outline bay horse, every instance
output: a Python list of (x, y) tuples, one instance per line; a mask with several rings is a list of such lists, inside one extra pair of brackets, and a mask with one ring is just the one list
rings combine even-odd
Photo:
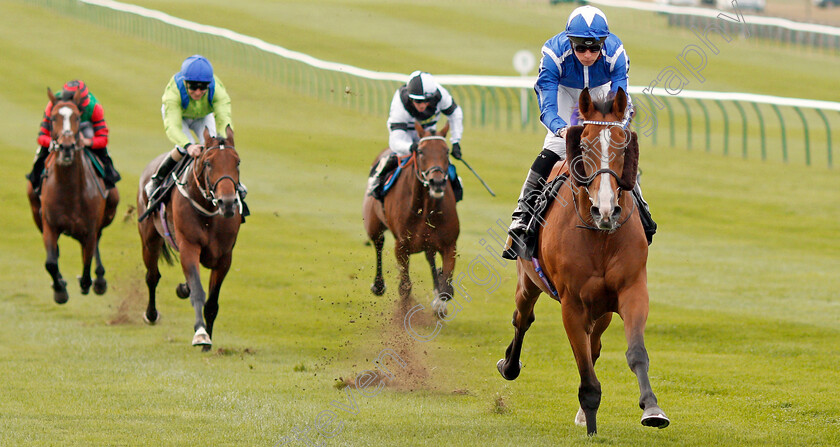
[[(119, 194), (117, 188), (106, 189), (103, 179), (94, 172), (93, 164), (85, 155), (80, 132), (80, 110), (81, 92), (77, 91), (72, 98), (57, 98), (48, 87), (47, 92), (51, 104), (51, 140), (50, 152), (45, 163), (46, 171), (43, 176), (40, 193), (35, 193), (36, 186), (27, 181), (27, 192), (34, 221), (42, 235), (47, 254), (45, 266), (53, 281), (54, 301), (59, 304), (65, 304), (69, 298), (66, 288), (66, 282), (60, 273), (58, 263), (59, 251), (57, 242), (60, 235), (65, 234), (79, 241), (82, 248), (83, 271), (79, 279), (82, 295), (88, 294), (92, 285), (96, 294), (101, 295), (107, 291), (107, 282), (104, 277), (105, 271), (101, 261), (99, 246), (102, 230), (113, 221), (119, 201)], [(96, 261), (95, 280), (91, 279), (91, 264), (94, 257)]]
[(521, 371), (520, 356), (524, 335), (534, 320), (534, 305), (542, 292), (561, 302), (563, 323), (573, 351), (581, 379), (578, 395), (580, 407), (574, 423), (586, 426), (588, 435), (596, 434), (596, 415), (601, 399), (601, 387), (593, 368), (601, 350), (601, 336), (610, 324), (613, 312), (623, 319), (627, 344), (626, 361), (637, 377), (640, 393), (641, 425), (665, 428), (670, 422), (658, 405), (648, 377), (649, 359), (644, 343), (644, 332), (649, 306), (646, 267), (648, 245), (630, 190), (635, 186), (638, 163), (638, 143), (636, 134), (625, 130), (622, 122), (628, 99), (623, 89), (619, 89), (614, 98), (597, 104), (592, 101), (588, 89), (584, 89), (579, 98), (579, 108), (583, 125), (570, 128), (566, 136), (571, 175), (567, 184), (550, 204), (540, 231), (535, 259), (517, 259), (518, 281), (515, 294), (516, 308), (513, 315), (514, 337), (496, 368), (506, 380), (514, 380)]
[[(382, 202), (369, 195), (363, 200), (363, 217), (365, 229), (376, 250), (376, 274), (371, 290), (378, 297), (385, 293), (385, 284), (382, 274), (382, 252), (386, 228), (395, 236), (395, 252), (400, 272), (399, 293), (403, 310), (407, 309), (412, 287), (409, 275), (409, 256), (423, 251), (430, 266), (434, 285), (434, 298), (432, 307), (436, 315), (441, 318), (446, 316), (447, 301), (452, 298), (453, 290), (451, 282), (455, 264), (456, 245), (460, 230), (454, 194), (447, 176), (449, 165), (449, 150), (445, 138), (449, 128), (448, 122), (440, 132), (426, 132), (419, 123), (415, 123), (415, 129), (420, 139), (416, 149), (405, 162), (402, 172)], [(374, 166), (391, 151), (386, 149), (374, 160)], [(436, 256), (439, 252), (442, 259), (442, 269), (436, 268)]]
[[(142, 244), (149, 300), (143, 319), (151, 326), (159, 321), (160, 315), (156, 308), (156, 289), (160, 276), (158, 264), (160, 256), (172, 265), (172, 257), (168, 243), (180, 253), (180, 262), (186, 282), (176, 286), (176, 294), (183, 299), (189, 297), (195, 312), (193, 346), (201, 346), (204, 351), (210, 351), (212, 333), (219, 306), (218, 301), (221, 287), (231, 265), (233, 250), (241, 223), (241, 201), (238, 194), (240, 157), (235, 149), (233, 129), (228, 125), (225, 139), (210, 136), (208, 128), (204, 130), (205, 149), (176, 182), (176, 188), (160, 206), (137, 224)], [(138, 215), (146, 211), (147, 199), (144, 186), (167, 154), (161, 154), (147, 165), (140, 178), (137, 199)], [(200, 277), (200, 265), (210, 269), (209, 297), (205, 296)]]

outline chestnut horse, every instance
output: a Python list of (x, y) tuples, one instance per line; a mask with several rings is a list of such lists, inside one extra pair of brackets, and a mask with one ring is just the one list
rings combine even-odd
[[(363, 218), (366, 231), (376, 250), (376, 275), (371, 290), (376, 296), (381, 296), (386, 289), (382, 274), (382, 253), (385, 229), (390, 230), (395, 238), (395, 254), (399, 265), (400, 275), (399, 292), (403, 309), (407, 309), (412, 287), (409, 275), (409, 258), (411, 254), (424, 252), (432, 273), (435, 296), (432, 307), (438, 317), (445, 318), (447, 301), (452, 298), (453, 289), (451, 283), (455, 262), (456, 244), (460, 229), (454, 194), (447, 176), (449, 165), (449, 149), (444, 139), (450, 127), (448, 123), (439, 133), (425, 131), (418, 123), (414, 126), (420, 138), (416, 151), (412, 152), (401, 173), (382, 203), (371, 196), (366, 196), (363, 203)], [(442, 270), (436, 267), (436, 253), (442, 255)], [(385, 149), (374, 161), (374, 165), (390, 151)]]
[(517, 259), (518, 282), (515, 295), (516, 309), (513, 314), (514, 338), (496, 367), (505, 379), (513, 380), (520, 374), (520, 356), (524, 335), (534, 320), (534, 306), (541, 292), (553, 297), (551, 283), (562, 306), (563, 321), (577, 364), (581, 380), (578, 394), (580, 407), (574, 422), (586, 426), (588, 435), (596, 434), (596, 415), (601, 399), (601, 388), (593, 368), (601, 349), (601, 336), (608, 326), (615, 311), (623, 319), (627, 343), (626, 360), (638, 379), (643, 425), (664, 428), (670, 422), (658, 405), (648, 377), (649, 359), (644, 343), (644, 332), (649, 306), (646, 269), (648, 245), (630, 190), (635, 186), (638, 158), (637, 134), (625, 131), (621, 121), (629, 99), (621, 88), (612, 100), (596, 104), (591, 100), (588, 89), (584, 89), (579, 98), (579, 108), (584, 125), (570, 128), (567, 134), (567, 158), (571, 164), (571, 179), (549, 206), (540, 230), (536, 259)]
[[(241, 203), (236, 187), (239, 183), (239, 156), (234, 147), (233, 130), (228, 126), (226, 139), (210, 137), (208, 129), (203, 132), (206, 148), (176, 182), (177, 187), (161, 205), (138, 224), (143, 250), (143, 259), (147, 270), (146, 281), (149, 293), (148, 306), (144, 314), (144, 321), (151, 325), (159, 321), (160, 315), (156, 308), (155, 293), (160, 276), (158, 262), (161, 256), (171, 264), (171, 255), (167, 243), (180, 252), (180, 263), (187, 282), (177, 285), (176, 294), (181, 298), (190, 298), (196, 316), (192, 346), (201, 346), (206, 351), (210, 350), (214, 322), (218, 312), (218, 300), (222, 283), (231, 266), (232, 254), (241, 222)], [(148, 205), (144, 187), (165, 156), (163, 153), (147, 165), (140, 178), (137, 200), (138, 213), (142, 215)], [(211, 271), (207, 300), (201, 284), (199, 263)]]
[[(35, 185), (27, 182), (27, 192), (34, 221), (42, 235), (47, 254), (45, 266), (52, 278), (55, 303), (64, 304), (69, 298), (66, 288), (66, 282), (59, 271), (58, 262), (59, 252), (57, 242), (60, 235), (65, 234), (79, 241), (82, 247), (83, 272), (79, 280), (82, 295), (88, 294), (92, 284), (96, 294), (103, 295), (107, 289), (107, 282), (104, 277), (105, 270), (101, 262), (99, 243), (103, 229), (113, 221), (119, 200), (118, 188), (105, 189), (104, 181), (95, 172), (91, 162), (85, 155), (79, 130), (81, 113), (79, 107), (81, 96), (79, 91), (70, 99), (57, 98), (48, 87), (48, 97), (53, 105), (51, 109), (51, 136), (52, 140), (39, 195), (34, 192)], [(96, 262), (96, 280), (92, 281), (90, 272), (92, 260), (95, 256)]]

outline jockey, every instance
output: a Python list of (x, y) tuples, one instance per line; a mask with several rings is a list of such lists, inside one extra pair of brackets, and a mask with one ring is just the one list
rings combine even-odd
[[(221, 80), (214, 75), (213, 68), (209, 61), (201, 55), (193, 55), (184, 60), (180, 71), (170, 78), (163, 94), (161, 111), (166, 134), (174, 146), (145, 186), (145, 192), (150, 199), (165, 178), (186, 154), (196, 159), (204, 148), (204, 129), (207, 128), (212, 137), (224, 133), (227, 126), (233, 127), (231, 119), (231, 100)], [(247, 191), (241, 183), (236, 187), (243, 201)], [(243, 216), (247, 214), (243, 208)]]
[[(387, 156), (383, 157), (371, 172), (366, 195), (372, 195), (379, 200), (383, 199), (381, 188), (383, 176), (398, 166), (398, 156), (406, 156), (416, 150), (419, 140), (415, 127), (415, 122), (419, 122), (426, 131), (434, 131), (441, 112), (446, 115), (451, 125), (450, 139), (453, 158), (461, 160), (460, 140), (463, 132), (463, 112), (446, 89), (437, 83), (430, 73), (415, 70), (409, 77), (407, 83), (398, 88), (393, 97), (387, 122), (389, 130), (389, 147), (392, 152)], [(460, 200), (463, 194), (463, 190), (454, 169), (454, 165), (450, 165), (448, 176), (451, 181), (456, 200)]]
[[(598, 8), (591, 6), (577, 7), (570, 15), (565, 30), (548, 40), (543, 47), (538, 77), (535, 86), (541, 113), (540, 119), (548, 131), (544, 141), (543, 148), (531, 167), (520, 194), (517, 207), (513, 213), (509, 233), (512, 239), (523, 240), (532, 214), (533, 202), (544, 186), (547, 177), (556, 162), (565, 159), (566, 145), (565, 136), (581, 93), (588, 86), (593, 97), (605, 97), (621, 88), (627, 92), (629, 59), (619, 38), (610, 32), (605, 14)], [(638, 198), (640, 213), (649, 244), (656, 229), (656, 225), (651, 218), (647, 204), (641, 197), (638, 182), (634, 189), (634, 196)], [(633, 113), (632, 103), (628, 95), (628, 105), (623, 120), (624, 126), (628, 125)], [(502, 256), (515, 260), (516, 254), (509, 249)]]
[[(104, 110), (95, 97), (88, 89), (84, 82), (80, 80), (72, 80), (63, 85), (63, 89), (55, 95), (58, 100), (71, 100), (77, 91), (81, 91), (80, 110), (81, 114), (79, 128), (82, 144), (91, 149), (91, 153), (96, 155), (103, 169), (103, 179), (107, 189), (113, 188), (115, 184), (121, 177), (114, 167), (113, 163), (107, 151), (109, 130), (105, 121)], [(44, 169), (44, 163), (52, 143), (51, 131), (52, 127), (51, 122), (52, 102), (47, 102), (37, 139), (39, 146), (32, 171), (27, 177), (30, 181), (34, 191), (40, 190), (41, 175)]]

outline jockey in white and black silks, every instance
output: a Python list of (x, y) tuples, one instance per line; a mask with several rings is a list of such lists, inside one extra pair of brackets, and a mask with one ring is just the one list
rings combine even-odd
[[(415, 126), (416, 121), (427, 131), (434, 130), (441, 114), (445, 115), (449, 121), (450, 131), (451, 155), (456, 159), (461, 159), (460, 141), (463, 133), (463, 112), (448, 91), (443, 87), (428, 72), (416, 71), (409, 76), (407, 83), (401, 86), (395, 93), (392, 100), (387, 124), (389, 132), (389, 146), (391, 153), (381, 159), (378, 165), (371, 171), (367, 193), (382, 201), (382, 178), (397, 166), (399, 156), (407, 156), (415, 150), (419, 141)], [(454, 165), (450, 164), (449, 176), (457, 201), (462, 197), (463, 191), (455, 170)]]
[[(598, 8), (591, 6), (583, 6), (576, 9), (570, 14), (565, 30), (548, 40), (542, 48), (542, 56), (535, 88), (540, 108), (540, 118), (547, 131), (542, 150), (531, 167), (520, 194), (509, 231), (511, 238), (523, 240), (533, 213), (533, 201), (539, 195), (552, 168), (556, 162), (565, 159), (566, 145), (565, 136), (583, 89), (588, 88), (593, 98), (604, 98), (622, 88), (627, 92), (629, 59), (620, 38), (610, 32), (605, 14)], [(637, 182), (632, 195), (638, 200), (642, 223), (649, 242), (656, 231), (656, 225), (650, 217), (648, 205), (643, 199)], [(633, 111), (632, 101), (628, 95), (628, 104), (623, 121), (625, 127), (629, 124)], [(516, 253), (509, 248), (502, 255), (509, 259), (515, 259)]]

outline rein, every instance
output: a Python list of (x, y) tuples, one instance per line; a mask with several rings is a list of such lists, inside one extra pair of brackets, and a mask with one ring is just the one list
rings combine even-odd
[[(218, 207), (218, 201), (215, 196), (215, 190), (220, 182), (227, 179), (234, 183), (235, 188), (238, 184), (230, 175), (224, 175), (219, 178), (206, 190), (202, 187), (196, 172), (195, 163), (188, 168), (192, 171), (194, 181), (202, 196), (205, 200), (211, 203), (213, 207), (217, 208), (213, 211), (209, 211), (202, 206), (191, 197), (185, 187), (187, 183), (186, 181), (182, 182), (175, 178), (175, 182), (178, 190), (182, 196), (186, 198), (195, 210), (206, 217), (211, 217), (222, 214), (221, 208)], [(222, 144), (210, 147), (205, 149), (205, 153), (213, 149), (223, 150), (226, 148), (235, 149), (235, 146), (226, 146)], [(237, 192), (236, 197), (239, 208), (240, 215), (243, 209), (242, 202)], [(204, 170), (204, 184), (209, 185), (209, 174)], [(173, 173), (173, 179), (175, 174)]]
[[(424, 171), (420, 171), (419, 161), (415, 161), (415, 175), (419, 182), (425, 187), (429, 187), (430, 180), (427, 178), (432, 174), (436, 172), (441, 172), (444, 176), (444, 181), (448, 180), (448, 171), (438, 166), (434, 166)], [(446, 141), (444, 137), (440, 136), (436, 136), (428, 136), (421, 138), (418, 142), (418, 148), (420, 143), (431, 140), (439, 140)]]

